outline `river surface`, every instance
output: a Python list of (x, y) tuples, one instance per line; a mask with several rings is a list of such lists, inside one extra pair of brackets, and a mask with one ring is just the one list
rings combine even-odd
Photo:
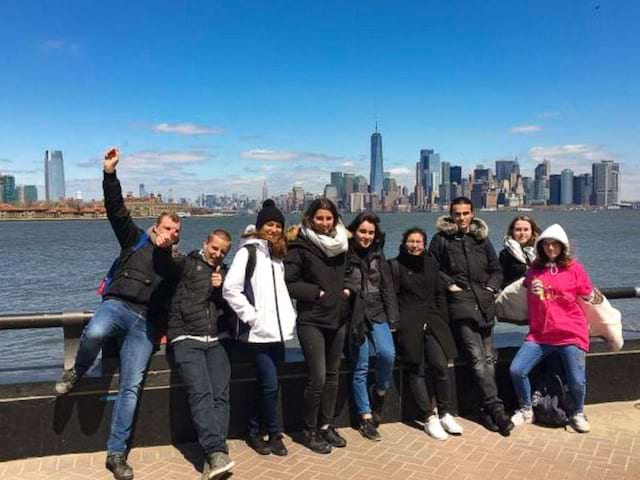
[[(0, 222), (0, 314), (19, 312), (59, 312), (65, 310), (94, 310), (100, 302), (95, 289), (118, 253), (118, 245), (107, 221), (85, 221)], [(603, 288), (640, 285), (640, 257), (637, 253), (637, 243), (640, 238), (640, 211), (590, 211), (532, 212), (542, 228), (555, 223), (563, 225), (572, 243), (575, 256), (586, 268), (594, 284)], [(63, 337), (61, 329), (0, 331), (0, 383), (21, 379), (52, 378), (59, 372), (62, 364)], [(180, 249), (185, 252), (199, 248), (209, 231), (224, 227), (237, 240), (247, 224), (255, 221), (255, 216), (239, 217), (184, 218)], [(413, 213), (409, 214), (381, 214), (382, 224), (387, 233), (385, 251), (389, 259), (396, 255), (403, 230), (417, 225), (425, 229), (431, 239), (438, 213)], [(478, 216), (489, 224), (491, 239), (497, 252), (502, 248), (502, 239), (514, 212), (478, 212)], [(636, 336), (640, 331), (640, 300), (620, 300), (612, 303), (622, 311), (625, 336)], [(498, 325), (497, 332), (524, 332), (508, 325)], [(145, 228), (151, 225), (152, 220), (139, 220), (138, 224)], [(298, 222), (299, 215), (287, 217), (287, 223)], [(345, 224), (354, 216), (346, 215)]]

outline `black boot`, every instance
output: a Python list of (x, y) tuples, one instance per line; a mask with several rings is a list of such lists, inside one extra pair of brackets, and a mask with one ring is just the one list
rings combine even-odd
[(132, 480), (134, 476), (133, 470), (129, 464), (127, 463), (125, 454), (119, 453), (107, 454), (106, 464), (106, 468), (112, 472), (116, 480)]
[(370, 399), (372, 419), (374, 424), (376, 427), (380, 425), (384, 412), (384, 407), (385, 395), (379, 395), (374, 384), (370, 389), (369, 393)]
[(261, 455), (267, 455), (271, 454), (271, 450), (267, 442), (266, 442), (261, 434), (249, 433), (246, 441), (249, 447)]
[(316, 453), (323, 454), (328, 454), (331, 452), (332, 448), (319, 432), (318, 430), (305, 430), (304, 435), (304, 442), (307, 447), (311, 450)]
[(497, 432), (500, 430), (494, 421), (492, 415), (484, 408), (480, 410), (478, 417), (478, 422), (488, 430), (493, 432)]
[(502, 408), (493, 412), (493, 418), (495, 423), (498, 428), (498, 432), (505, 437), (509, 436), (511, 431), (514, 427), (514, 425), (510, 418), (506, 414)]
[(288, 456), (288, 450), (285, 445), (283, 441), (283, 436), (280, 432), (275, 434), (269, 434), (268, 442), (268, 446), (271, 452), (272, 453), (277, 456)]
[(330, 425), (328, 428), (321, 428), (320, 433), (329, 445), (333, 447), (342, 448), (346, 447), (347, 443), (346, 439), (340, 435), (334, 427)]

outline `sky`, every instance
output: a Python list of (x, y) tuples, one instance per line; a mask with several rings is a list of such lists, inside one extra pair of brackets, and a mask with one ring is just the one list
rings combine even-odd
[(577, 174), (591, 171), (591, 163), (606, 159), (621, 163), (622, 199), (640, 200), (640, 2), (633, 0), (367, 1), (161, 1), (111, 2), (5, 0), (0, 2), (0, 173), (15, 175), (17, 184), (44, 184), (43, 159), (46, 148), (63, 150), (68, 197), (81, 190), (84, 199), (101, 198), (101, 157), (108, 146), (119, 146), (123, 155), (117, 171), (125, 189), (136, 192), (141, 181), (149, 191), (194, 199), (199, 194), (246, 194), (259, 199), (265, 181), (272, 196), (298, 185), (318, 194), (336, 170), (369, 176), (370, 140), (376, 121), (383, 138), (384, 168), (412, 190), (419, 149), (432, 148), (445, 160), (468, 171), (480, 163), (493, 168), (496, 160), (517, 158), (526, 175), (545, 157), (551, 161), (552, 174), (569, 167)]

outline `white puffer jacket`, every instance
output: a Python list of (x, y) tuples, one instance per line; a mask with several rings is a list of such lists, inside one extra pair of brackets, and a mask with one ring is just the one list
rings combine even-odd
[[(249, 334), (240, 338), (251, 343), (283, 342), (293, 338), (296, 318), (296, 312), (291, 301), (284, 277), (284, 265), (282, 260), (270, 257), (268, 241), (259, 239), (248, 239), (241, 242), (240, 247), (234, 258), (223, 283), (223, 297), (237, 314), (240, 320), (250, 326)], [(243, 292), (246, 268), (249, 256), (249, 251), (242, 246), (253, 243), (256, 247), (256, 261), (254, 273), (250, 281), (255, 299), (255, 306), (251, 304)]]

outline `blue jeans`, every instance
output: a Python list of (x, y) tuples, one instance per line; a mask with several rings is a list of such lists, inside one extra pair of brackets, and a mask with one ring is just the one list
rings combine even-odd
[(119, 392), (113, 408), (110, 434), (107, 444), (107, 453), (126, 453), (128, 440), (130, 436), (143, 379), (153, 348), (153, 325), (141, 315), (133, 311), (124, 303), (113, 299), (109, 299), (100, 304), (93, 317), (85, 327), (81, 338), (74, 369), (80, 377), (91, 367), (105, 341), (114, 337), (118, 342), (120, 362)]
[(367, 381), (369, 366), (369, 354), (371, 348), (375, 349), (376, 357), (376, 389), (386, 391), (390, 385), (395, 356), (395, 349), (391, 332), (387, 322), (379, 323), (374, 322), (372, 330), (368, 333), (367, 338), (360, 346), (356, 348), (352, 355), (353, 370), (352, 387), (357, 414), (362, 415), (371, 413), (370, 401), (367, 388)]
[(230, 365), (227, 353), (223, 345), (218, 342), (204, 342), (192, 339), (184, 339), (173, 344), (174, 356), (180, 376), (185, 386), (188, 398), (192, 420), (197, 434), (198, 440), (206, 455), (216, 452), (228, 453), (226, 442), (230, 410), (229, 395)]
[(281, 429), (278, 424), (277, 417), (277, 404), (279, 387), (277, 366), (284, 358), (284, 344), (279, 342), (272, 343), (245, 343), (245, 347), (252, 353), (256, 369), (257, 391), (257, 412), (249, 418), (249, 434), (256, 434), (266, 433), (271, 435), (280, 433)]
[(531, 396), (531, 384), (528, 376), (531, 370), (546, 357), (554, 352), (558, 352), (563, 364), (569, 388), (574, 401), (576, 413), (583, 412), (586, 389), (586, 380), (585, 365), (586, 353), (575, 345), (565, 345), (559, 346), (542, 344), (526, 341), (520, 348), (513, 360), (510, 368), (510, 372), (515, 392), (521, 408), (531, 408), (532, 403)]

